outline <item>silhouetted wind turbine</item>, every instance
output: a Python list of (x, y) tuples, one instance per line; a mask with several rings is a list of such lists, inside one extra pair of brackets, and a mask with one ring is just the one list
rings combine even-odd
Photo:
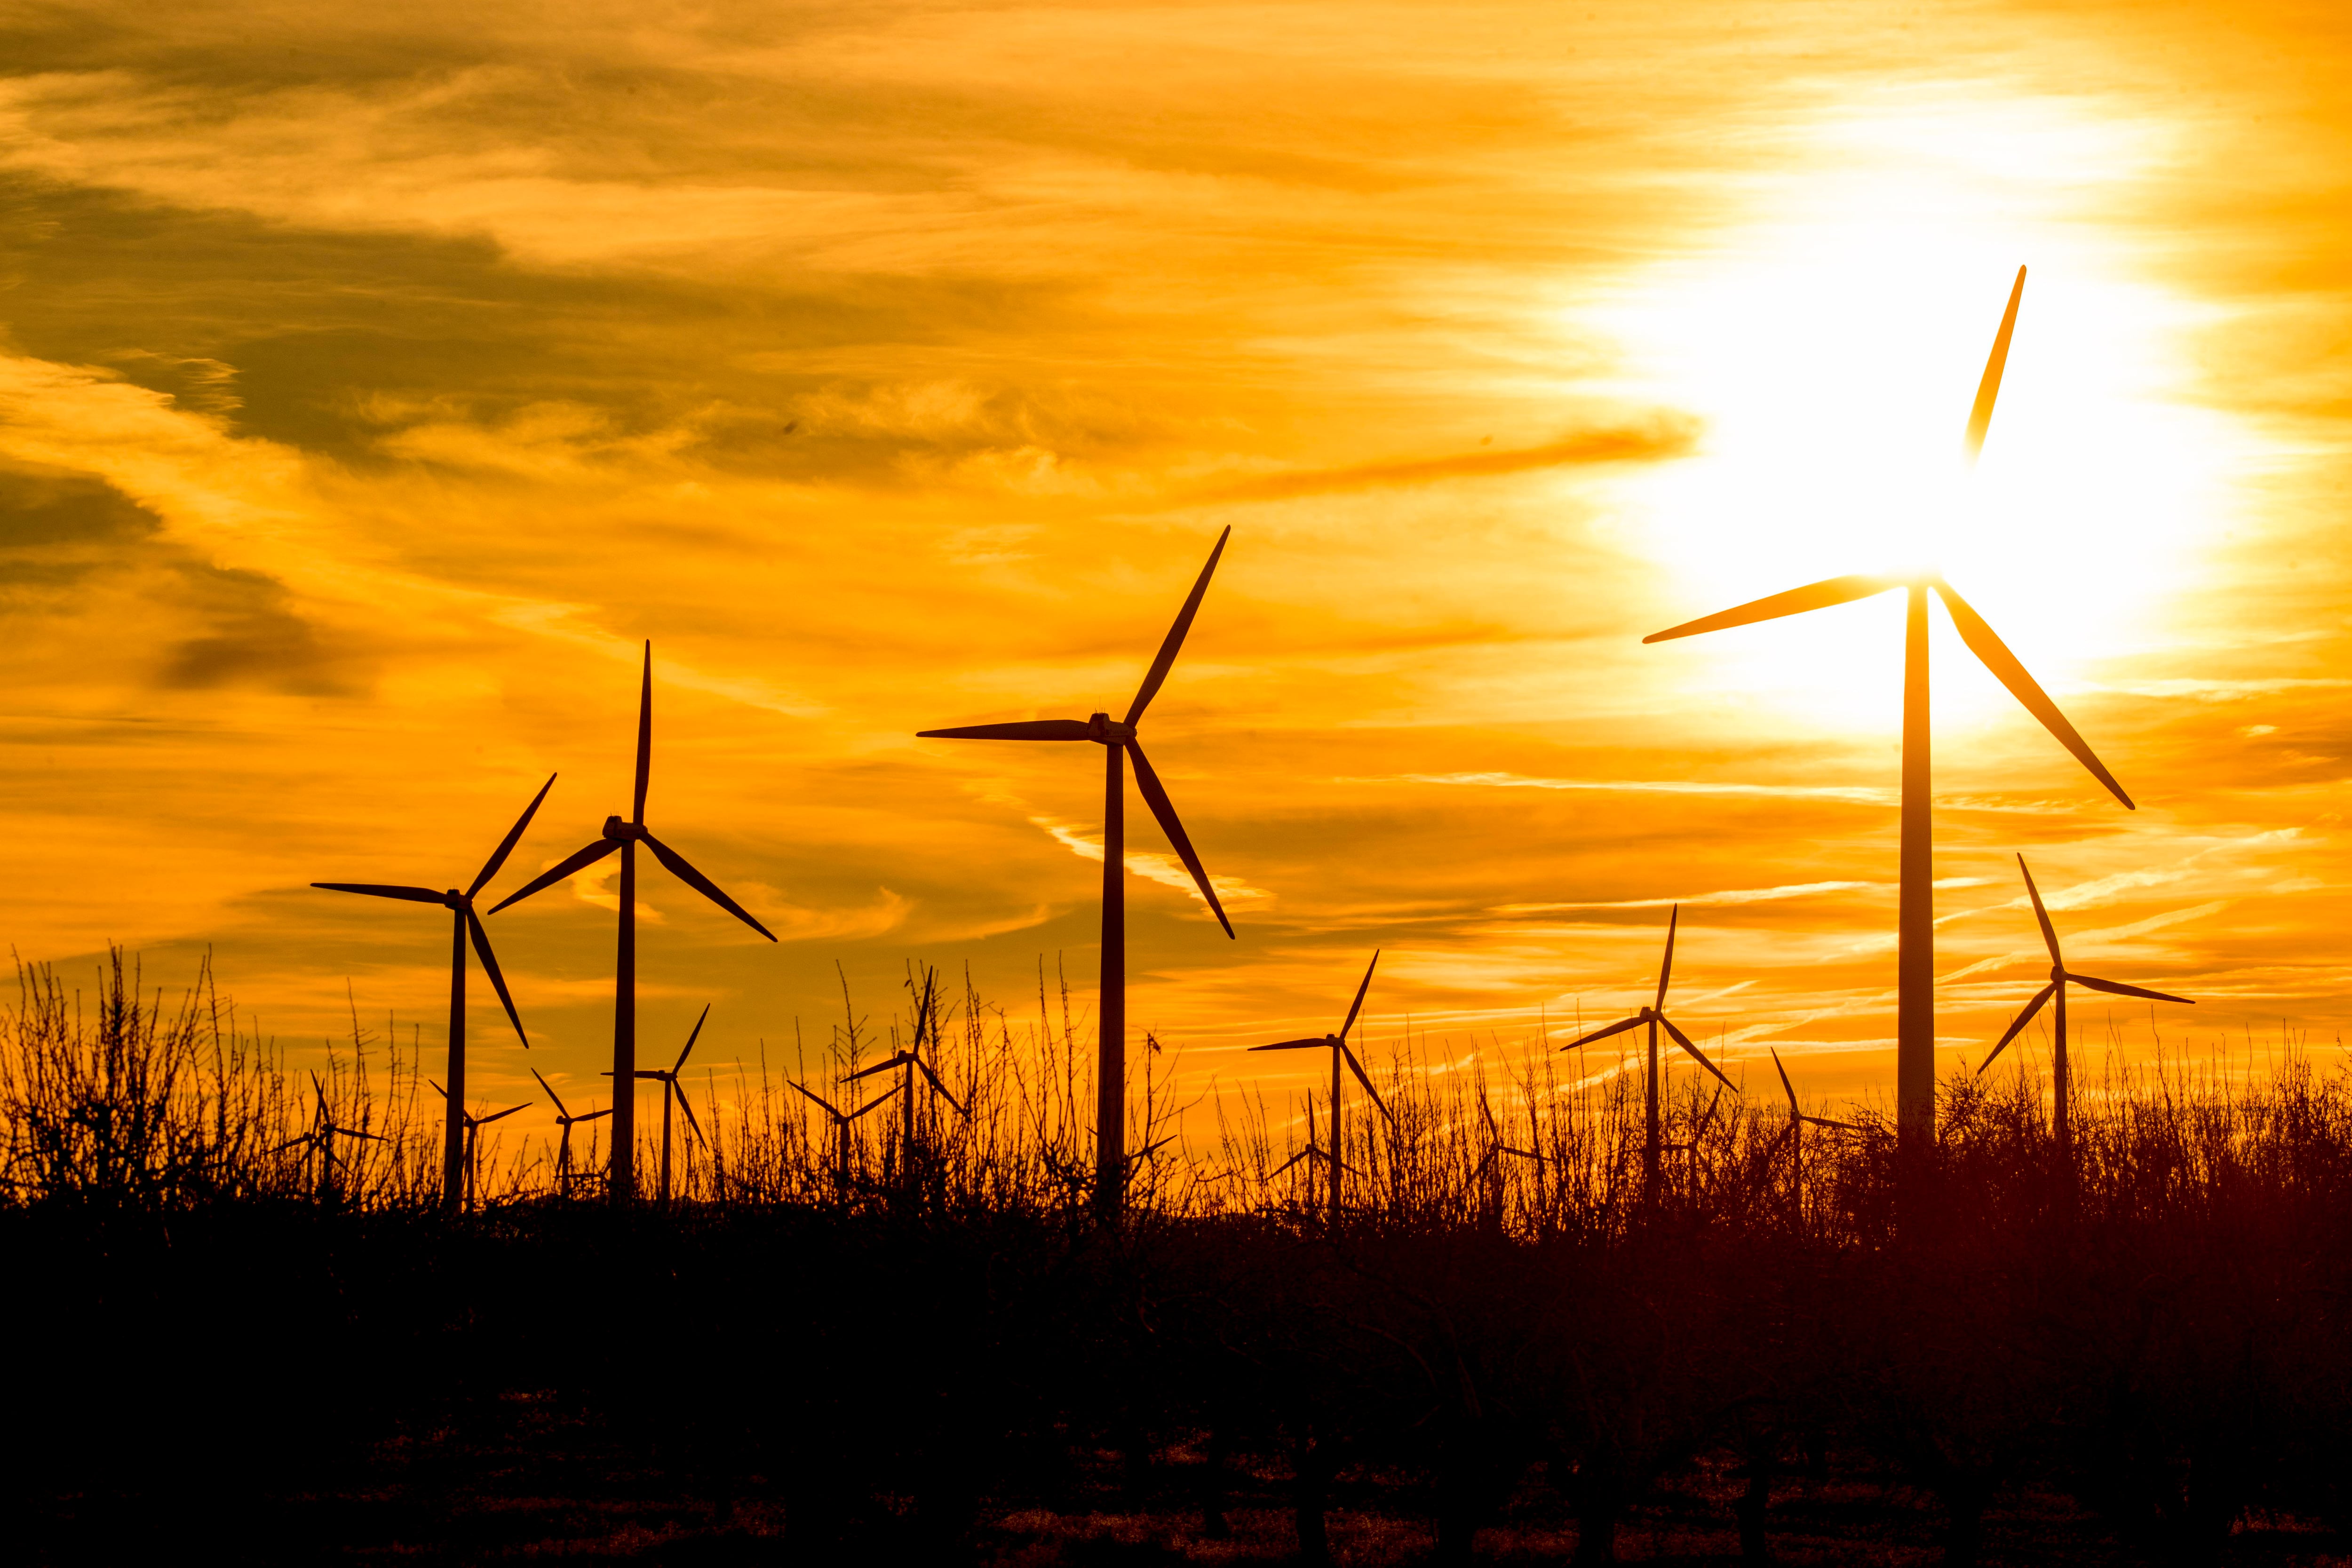
[(1658, 1030), (1663, 1026), (1676, 1044), (1727, 1087), (1738, 1089), (1664, 1013), (1664, 1002), (1669, 985), (1678, 921), (1678, 904), (1671, 906), (1669, 928), (1654, 1004), (1642, 1007), (1636, 1015), (1585, 1035), (1561, 1049), (1575, 1049), (1639, 1026), (1648, 1025), (1645, 1103), (1644, 1199), (1656, 1193), (1661, 1145)]
[[(1336, 1184), (1339, 1173), (1345, 1164), (1334, 1152), (1320, 1146), (1315, 1142), (1316, 1114), (1313, 1104), (1313, 1092), (1307, 1092), (1304, 1118), (1308, 1139), (1303, 1148), (1266, 1175), (1269, 1183), (1305, 1161), (1321, 1160), (1331, 1173), (1331, 1180)], [(1313, 1164), (1308, 1165), (1308, 1190), (1307, 1205), (1310, 1213), (1314, 1205), (1312, 1184)]]
[(1376, 950), (1339, 1030), (1325, 1037), (1295, 1039), (1250, 1048), (1254, 1051), (1328, 1048), (1331, 1053), (1331, 1079), (1329, 1153), (1330, 1177), (1327, 1197), (1329, 1223), (1336, 1226), (1340, 1217), (1342, 1195), (1341, 1172), (1346, 1168), (1339, 1152), (1343, 1149), (1343, 1065), (1353, 1072), (1384, 1118), (1393, 1123), (1393, 1116), (1345, 1041), (1360, 1013), (1380, 953)]
[(1770, 1055), (1789, 1101), (1790, 1121), (1781, 1136), (1790, 1141), (1792, 1147), (1794, 1186), (1800, 1219), (1803, 1212), (1802, 1178), (1802, 1129), (1806, 1124), (1834, 1130), (1859, 1132), (1864, 1130), (1856, 1124), (1802, 1113), (1791, 1082), (1775, 1050)]
[(1122, 721), (1097, 711), (1086, 721), (1055, 720), (1008, 722), (919, 731), (918, 738), (989, 739), (1041, 742), (1095, 742), (1106, 749), (1106, 776), (1097, 1137), (1097, 1209), (1104, 1217), (1115, 1217), (1120, 1206), (1125, 1176), (1124, 1011), (1125, 954), (1123, 756), (1132, 758), (1139, 790), (1230, 939), (1234, 930), (1160, 781), (1137, 741), (1136, 727), (1170, 671), (1198, 609), (1231, 531), (1223, 530)]
[(707, 1003), (671, 1069), (636, 1069), (635, 1079), (659, 1081), (663, 1086), (662, 1145), (658, 1201), (667, 1207), (671, 1194), (672, 1101), (684, 1110), (694, 1136), (709, 1146), (677, 1078), (695, 1045), (710, 1007)]
[(835, 1143), (835, 1178), (836, 1189), (846, 1187), (851, 1125), (869, 1112), (876, 1110), (904, 1091), (904, 1084), (895, 1086), (855, 1110), (844, 1112), (826, 1100), (795, 1081), (787, 1080), (794, 1089), (824, 1110), (832, 1123)]
[(278, 1146), (279, 1151), (308, 1142), (320, 1152), (320, 1163), (315, 1194), (317, 1201), (326, 1202), (333, 1191), (332, 1175), (336, 1156), (332, 1141), (338, 1135), (378, 1142), (390, 1142), (386, 1135), (336, 1124), (317, 1073), (311, 1073), (316, 1104), (311, 1129)]
[[(1901, 783), (1898, 926), (1897, 1119), (1900, 1140), (1906, 1149), (1923, 1149), (1934, 1136), (1934, 997), (1930, 766), (1931, 742), (1927, 604), (1931, 591), (1942, 600), (1963, 642), (2011, 692), (2127, 809), (2134, 804), (2080, 735), (1991, 628), (1936, 571), (1924, 571), (1906, 575), (1854, 574), (1824, 580), (1669, 628), (1643, 639), (1649, 644), (1838, 605), (1900, 587), (1907, 593)], [(2026, 270), (2021, 266), (1972, 408), (1964, 438), (1971, 465), (1983, 445), (2011, 340)]]
[(2021, 853), (2017, 858), (2033, 910), (2052, 962), (2050, 983), (2035, 994), (2005, 1032), (1978, 1070), (1979, 1077), (2046, 1004), (2054, 1004), (2053, 1028), (2053, 1077), (2055, 1137), (2063, 1166), (2072, 1171), (2071, 1077), (2067, 1044), (2066, 987), (2070, 983), (2115, 995), (2193, 1005), (2193, 1000), (2146, 988), (2080, 974), (2065, 969), (2057, 935)]
[(571, 1137), (572, 1126), (577, 1123), (593, 1121), (614, 1113), (610, 1108), (576, 1116), (570, 1113), (563, 1101), (535, 1067), (531, 1071), (556, 1107), (561, 1133), (557, 1177), (559, 1193), (568, 1193), (572, 1174)]
[(467, 944), (469, 939), (506, 1012), (526, 1048), (530, 1046), (483, 927), (472, 906), (474, 898), (497, 874), (527, 828), (556, 777), (552, 773), (467, 889), (438, 892), (420, 887), (320, 881), (310, 885), (326, 889), (445, 906), (453, 910), (452, 964), (446, 1074), (457, 1095), (445, 1119), (443, 1207), (454, 1210), (460, 1202), (463, 1131), (457, 1110), (465, 1090)]
[[(477, 1116), (459, 1108), (465, 1132), (465, 1205), (469, 1211), (476, 1205), (476, 1188), (478, 1165), (478, 1133), (481, 1127), (529, 1109), (527, 1105), (518, 1105), (484, 1116)], [(452, 1106), (459, 1103), (437, 1082), (428, 1081)]]
[(919, 1053), (927, 1041), (936, 1046), (938, 1008), (935, 971), (926, 973), (924, 988), (917, 994), (917, 1012), (910, 1045), (887, 1058), (851, 1074), (843, 1081), (850, 1082), (896, 1068), (903, 1073), (899, 1088), (905, 1097), (901, 1103), (902, 1124), (901, 1162), (904, 1175), (913, 1178), (917, 1119), (915, 1105), (917, 1074), (929, 1083), (934, 1092), (962, 1114), (964, 1108)]
[(608, 816), (600, 837), (533, 879), (493, 908), (493, 913), (566, 879), (617, 849), (621, 855), (616, 965), (613, 1078), (615, 1081), (610, 1194), (615, 1205), (626, 1205), (634, 1196), (635, 1094), (622, 1090), (635, 1077), (635, 846), (641, 841), (672, 874), (773, 942), (774, 935), (687, 860), (650, 834), (645, 821), (650, 771), (651, 734), (650, 641), (646, 642), (635, 758), (632, 818)]

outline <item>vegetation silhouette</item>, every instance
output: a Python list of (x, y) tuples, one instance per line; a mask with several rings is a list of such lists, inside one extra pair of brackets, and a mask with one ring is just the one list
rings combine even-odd
[[(26, 1346), (0, 1475), (27, 1561), (151, 1556), (201, 1528), (279, 1561), (393, 1549), (475, 1559), (513, 1549), (713, 1560), (1179, 1561), (1223, 1521), (1222, 1560), (1463, 1561), (1475, 1552), (1610, 1562), (1631, 1528), (1652, 1555), (1789, 1557), (2312, 1562), (2352, 1520), (2338, 1459), (2352, 1409), (2352, 1078), (2284, 1040), (2267, 1059), (2160, 1038), (2155, 1061), (2078, 1084), (2071, 1202), (2049, 1180), (2058, 1152), (2050, 1084), (2012, 1049), (2009, 1073), (1948, 1077), (1925, 1184), (1907, 1188), (1897, 1245), (1894, 1129), (1866, 1105), (1794, 1160), (1795, 1095), (1760, 1110), (1700, 1079), (1668, 1079), (1660, 1119), (1683, 1152), (1645, 1189), (1646, 1092), (1627, 1071), (1563, 1080), (1541, 1035), (1481, 1046), (1411, 1035), (1352, 1047), (1391, 1112), (1349, 1129), (1349, 1224), (1337, 1228), (1299, 1175), (1274, 1173), (1303, 1128), (1261, 1095), (1228, 1095), (1213, 1136), (1137, 1172), (1121, 1227), (1097, 1225), (1085, 1154), (1091, 1051), (1042, 989), (1034, 1018), (935, 985), (923, 1058), (966, 1110), (922, 1120), (924, 1183), (901, 1183), (897, 1119), (831, 1115), (865, 1028), (848, 1011), (829, 1068), (791, 1093), (751, 1066), (696, 1093), (708, 1145), (664, 1212), (567, 1202), (557, 1151), (478, 1152), (478, 1210), (443, 1212), (436, 1118), (415, 1113), (414, 1058), (357, 1027), (313, 1082), (203, 981), (173, 1006), (118, 956), (86, 1007), (47, 970), (26, 970), (0, 1039), (0, 1244), (37, 1288), (0, 1296), (0, 1329)], [(773, 1299), (794, 1303), (789, 1352), (721, 1357), (715, 1373), (635, 1352)], [(607, 1283), (634, 1334), (549, 1309), (549, 1282), (577, 1269)], [(312, 1142), (322, 1102), (349, 1139), (323, 1194)], [(315, 1398), (317, 1371), (363, 1345), (365, 1371)]]

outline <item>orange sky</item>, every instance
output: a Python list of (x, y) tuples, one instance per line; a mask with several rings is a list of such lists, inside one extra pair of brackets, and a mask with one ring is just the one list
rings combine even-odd
[[(1936, 560), (2011, 644), (2142, 805), (2125, 814), (1937, 626), (1939, 1014), (1945, 1063), (1976, 1058), (2045, 969), (2010, 857), (2027, 852), (2081, 968), (2200, 997), (2159, 1019), (2170, 1041), (2336, 1044), (2352, 1002), (2343, 961), (2346, 633), (2352, 23), (2330, 5), (654, 6), (566, 5), (16, 6), (0, 15), (0, 534), (14, 689), (5, 710), (16, 952), (79, 972), (110, 938), (177, 984), (207, 943), (239, 1004), (303, 1049), (360, 1007), (439, 1029), (446, 930), (432, 913), (309, 890), (312, 879), (464, 882), (549, 771), (562, 775), (500, 893), (625, 809), (638, 638), (657, 654), (653, 825), (783, 938), (772, 948), (656, 873), (644, 883), (646, 1055), (714, 1003), (706, 1059), (779, 1058), (838, 1016), (838, 960), (866, 1010), (887, 1012), (908, 957), (961, 967), (1016, 1008), (1056, 953), (1091, 991), (1100, 761), (1091, 749), (918, 743), (916, 728), (1121, 709), (1219, 528), (1234, 541), (1150, 729), (1151, 752), (1240, 929), (1223, 939), (1134, 806), (1130, 1019), (1181, 1047), (1187, 1080), (1305, 1085), (1315, 1061), (1235, 1048), (1335, 1024), (1370, 947), (1387, 951), (1369, 1009), (1378, 1050), (1412, 1017), (1443, 1054), (1629, 1010), (1654, 973), (1667, 901), (1684, 904), (1680, 1020), (1754, 1074), (1769, 1042), (1817, 1093), (1890, 1092), (1899, 599), (1656, 647), (1643, 633), (1822, 575)], [(474, 1085), (493, 1104), (528, 1098), (527, 1062), (594, 1096), (608, 1042), (612, 887), (594, 874), (491, 922), (535, 1044), (528, 1059), (478, 1006)], [(2012, 270), (2033, 268), (1983, 466), (1963, 480), (1958, 437)], [(2147, 1044), (2145, 1011), (2116, 1009), (2113, 1037)]]

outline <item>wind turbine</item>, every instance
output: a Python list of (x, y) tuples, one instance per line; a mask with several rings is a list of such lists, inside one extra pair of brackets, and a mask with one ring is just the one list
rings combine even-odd
[(1106, 750), (1097, 1100), (1096, 1206), (1102, 1217), (1115, 1219), (1121, 1204), (1124, 1182), (1125, 879), (1123, 757), (1132, 757), (1139, 790), (1230, 939), (1234, 930), (1160, 781), (1137, 741), (1136, 727), (1170, 671), (1198, 609), (1231, 531), (1223, 530), (1130, 705), (1120, 721), (1097, 711), (1086, 721), (1053, 720), (997, 723), (920, 731), (917, 738), (987, 739), (1039, 742), (1094, 742)]
[(1802, 1216), (1802, 1129), (1807, 1124), (1827, 1129), (1858, 1132), (1864, 1130), (1856, 1124), (1802, 1113), (1791, 1082), (1775, 1050), (1770, 1054), (1790, 1104), (1790, 1124), (1781, 1136), (1791, 1141), (1795, 1186), (1799, 1216)]
[(609, 816), (598, 838), (547, 870), (494, 907), (493, 913), (566, 879), (614, 851), (621, 852), (613, 1069), (615, 1089), (609, 1196), (615, 1205), (626, 1205), (634, 1196), (635, 1095), (621, 1089), (635, 1077), (635, 847), (641, 841), (673, 875), (773, 942), (774, 935), (677, 852), (653, 836), (644, 821), (650, 773), (651, 731), (650, 640), (646, 643), (636, 743), (632, 818)]
[(938, 1016), (936, 971), (926, 973), (924, 987), (917, 995), (916, 1019), (910, 1045), (887, 1058), (849, 1075), (844, 1081), (850, 1082), (896, 1068), (904, 1073), (898, 1090), (903, 1091), (901, 1163), (910, 1178), (913, 1169), (917, 1121), (915, 1104), (917, 1074), (929, 1082), (933, 1091), (963, 1114), (965, 1109), (919, 1054), (927, 1039), (936, 1046)]
[(2072, 1171), (2071, 1075), (2067, 1047), (2066, 987), (2069, 983), (2115, 995), (2194, 1005), (2192, 1000), (2145, 988), (2072, 973), (2065, 967), (2056, 933), (2021, 853), (2018, 860), (2040, 929), (2052, 960), (2050, 982), (2031, 999), (1977, 1070), (1980, 1075), (2046, 1004), (2054, 1004), (2053, 1025), (2053, 1084), (2055, 1102), (2054, 1127), (2060, 1159), (2065, 1169)]
[(552, 773), (467, 889), (438, 892), (420, 887), (320, 881), (310, 885), (325, 889), (445, 906), (453, 912), (451, 978), (446, 1075), (457, 1094), (445, 1119), (443, 1201), (445, 1210), (454, 1211), (460, 1204), (463, 1134), (458, 1110), (465, 1090), (467, 946), (468, 939), (525, 1048), (530, 1045), (472, 900), (502, 867), (556, 779)]
[[(1937, 571), (1927, 570), (1903, 575), (1851, 574), (1818, 582), (1680, 625), (1643, 638), (1653, 643), (1781, 617), (1854, 601), (1900, 587), (1907, 593), (1901, 782), (1898, 925), (1897, 1118), (1900, 1142), (1906, 1150), (1925, 1149), (1934, 1136), (1934, 988), (1930, 774), (1931, 740), (1927, 636), (1929, 594), (1941, 599), (1964, 644), (2032, 715), (2129, 810), (2134, 803), (2048, 696), (1990, 626)], [(1971, 466), (1981, 450), (2004, 369), (2025, 278), (2020, 267), (1963, 437)]]
[(613, 1114), (611, 1108), (575, 1116), (572, 1114), (552, 1087), (534, 1067), (532, 1073), (556, 1107), (561, 1133), (557, 1179), (559, 1193), (568, 1193), (572, 1174), (571, 1137), (573, 1124), (592, 1121)]
[(707, 1003), (671, 1069), (636, 1069), (634, 1076), (636, 1079), (659, 1081), (663, 1086), (662, 1147), (659, 1184), (659, 1203), (666, 1207), (669, 1203), (671, 1193), (672, 1101), (684, 1110), (691, 1131), (708, 1148), (708, 1141), (698, 1125), (677, 1077), (696, 1043), (710, 1007)]
[(837, 1191), (846, 1187), (851, 1125), (904, 1091), (904, 1085), (895, 1086), (855, 1110), (845, 1112), (822, 1097), (795, 1081), (787, 1080), (792, 1088), (820, 1108), (831, 1121), (835, 1141), (835, 1180)]
[(278, 1151), (307, 1143), (319, 1150), (320, 1161), (315, 1200), (323, 1203), (331, 1195), (335, 1155), (333, 1139), (339, 1135), (379, 1142), (392, 1142), (387, 1136), (361, 1128), (343, 1127), (335, 1122), (317, 1073), (311, 1073), (316, 1100), (311, 1129), (278, 1146)]
[(1655, 1194), (1658, 1180), (1661, 1137), (1658, 1031), (1662, 1026), (1681, 1048), (1717, 1079), (1723, 1087), (1738, 1089), (1663, 1012), (1670, 979), (1678, 921), (1678, 904), (1671, 906), (1669, 928), (1654, 1004), (1642, 1007), (1636, 1015), (1589, 1033), (1561, 1049), (1576, 1049), (1639, 1026), (1647, 1026), (1647, 1065), (1645, 1096), (1644, 1200)]
[(453, 1106), (457, 1106), (463, 1123), (465, 1137), (465, 1179), (464, 1187), (465, 1207), (470, 1211), (475, 1205), (478, 1157), (478, 1133), (481, 1127), (528, 1109), (527, 1105), (513, 1106), (487, 1116), (478, 1116), (465, 1111), (450, 1092), (436, 1082), (426, 1080)]
[[(1295, 1039), (1250, 1048), (1255, 1051), (1326, 1048), (1331, 1052), (1330, 1129), (1328, 1160), (1330, 1173), (1327, 1200), (1329, 1224), (1336, 1226), (1339, 1221), (1342, 1197), (1343, 1089), (1342, 1065), (1352, 1071), (1383, 1117), (1393, 1124), (1393, 1116), (1345, 1041), (1360, 1013), (1380, 953), (1376, 949), (1342, 1025), (1337, 1032), (1323, 1037)], [(1311, 1138), (1312, 1117), (1311, 1101), (1308, 1113)]]

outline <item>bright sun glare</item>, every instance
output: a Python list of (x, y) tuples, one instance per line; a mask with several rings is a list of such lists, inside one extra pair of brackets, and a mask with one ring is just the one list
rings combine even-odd
[[(1708, 430), (1699, 457), (1628, 481), (1630, 546), (1670, 569), (1676, 621), (1841, 573), (1939, 567), (2060, 699), (2094, 662), (2151, 641), (2156, 612), (2193, 570), (2199, 545), (2223, 528), (2224, 478), (2244, 443), (2220, 414), (2171, 401), (2187, 376), (2181, 344), (2197, 308), (2137, 277), (2096, 220), (2161, 157), (2158, 133), (2050, 104), (1940, 103), (1849, 110), (1805, 132), (1799, 173), (1758, 181), (1754, 219), (1700, 258), (1659, 264), (1598, 312), (1622, 343), (1643, 392), (1699, 413)], [(1696, 640), (1714, 689), (1806, 723), (1892, 732), (1900, 656), (1900, 595)], [(1935, 611), (1938, 731), (2001, 715), (2014, 705), (1963, 650)], [(1982, 460), (1971, 473), (1962, 461), (1961, 433), (2017, 266), (2031, 268), (2014, 342)]]

